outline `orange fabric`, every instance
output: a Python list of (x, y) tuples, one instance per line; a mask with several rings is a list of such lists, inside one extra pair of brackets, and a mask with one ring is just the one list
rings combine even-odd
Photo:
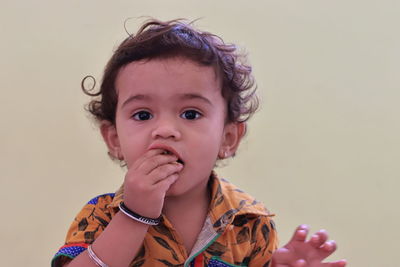
[[(187, 254), (179, 236), (168, 219), (164, 215), (159, 225), (150, 227), (141, 249), (132, 262), (131, 266), (188, 266), (194, 260), (196, 255), (202, 255), (195, 260), (197, 267), (200, 261), (205, 266), (215, 266), (211, 262), (220, 261), (222, 265), (217, 266), (267, 266), (273, 252), (277, 247), (277, 237), (275, 228), (270, 214), (261, 203), (228, 182), (219, 178), (213, 173), (210, 178), (211, 192), (212, 196), (208, 216), (196, 243), (190, 255)], [(118, 210), (118, 204), (123, 200), (123, 193), (121, 189), (114, 196), (106, 195), (98, 197), (96, 201), (89, 202), (76, 217), (67, 234), (66, 245), (83, 243), (90, 244), (98, 237)], [(59, 266), (56, 262), (70, 255), (60, 254), (53, 261), (53, 266)]]

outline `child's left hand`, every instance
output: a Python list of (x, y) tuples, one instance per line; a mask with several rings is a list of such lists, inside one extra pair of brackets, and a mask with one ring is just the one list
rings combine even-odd
[(343, 260), (332, 262), (327, 262), (323, 263), (322, 261), (330, 255), (336, 250), (336, 243), (333, 241), (327, 241), (328, 237), (327, 231), (321, 230), (316, 233), (307, 241), (306, 239), (309, 228), (305, 225), (301, 225), (296, 230), (291, 240), (282, 248), (275, 251), (272, 256), (272, 263), (271, 267), (344, 267), (347, 261)]

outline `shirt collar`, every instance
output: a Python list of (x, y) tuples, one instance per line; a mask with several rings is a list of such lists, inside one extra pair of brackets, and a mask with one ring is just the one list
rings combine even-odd
[(255, 216), (272, 216), (263, 204), (228, 181), (222, 178), (218, 178), (215, 172), (212, 172), (210, 179), (211, 193), (212, 198), (209, 208), (209, 215), (214, 228), (219, 233), (223, 232), (226, 227), (232, 223), (236, 216), (242, 215)]

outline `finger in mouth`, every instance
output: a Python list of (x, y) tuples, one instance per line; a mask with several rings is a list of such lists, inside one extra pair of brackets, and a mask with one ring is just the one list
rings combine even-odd
[[(175, 155), (173, 153), (167, 150), (165, 150), (161, 153), (164, 155)], [(176, 162), (180, 163), (180, 164), (184, 165), (184, 163), (179, 157)]]

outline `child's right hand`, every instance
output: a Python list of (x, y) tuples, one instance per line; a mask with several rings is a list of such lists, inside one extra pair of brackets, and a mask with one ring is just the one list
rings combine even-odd
[(132, 166), (128, 166), (128, 170), (125, 177), (124, 186), (124, 202), (127, 207), (140, 215), (152, 218), (156, 218), (160, 216), (164, 202), (166, 192), (173, 183), (178, 179), (179, 175), (178, 173), (183, 169), (183, 165), (177, 162), (177, 156), (169, 154), (161, 154), (165, 151), (161, 149), (151, 149), (133, 163)]

